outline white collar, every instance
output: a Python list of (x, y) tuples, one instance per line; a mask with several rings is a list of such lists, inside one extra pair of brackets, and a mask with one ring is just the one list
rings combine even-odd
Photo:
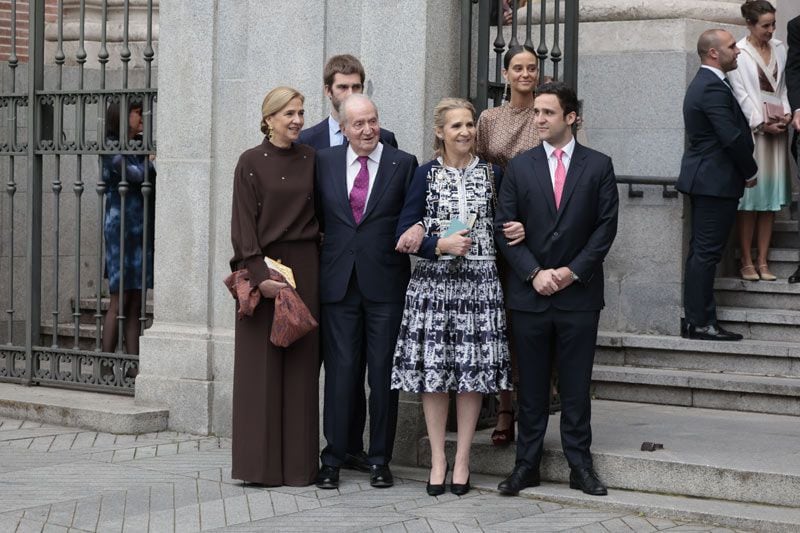
[[(367, 157), (374, 163), (379, 164), (382, 153), (383, 147), (382, 143), (379, 141), (376, 147)], [(353, 164), (354, 161), (359, 157), (354, 151), (351, 144), (348, 143), (346, 153), (346, 162), (348, 166)]]
[(342, 134), (341, 129), (339, 122), (335, 120), (331, 114), (328, 118), (328, 123), (329, 135)]
[(726, 78), (724, 73), (721, 69), (708, 65), (701, 65), (701, 68), (704, 68), (709, 70), (715, 74), (718, 78), (724, 82)]
[[(574, 136), (573, 136), (569, 143), (566, 144), (562, 149), (570, 161), (572, 157), (576, 143)], [(551, 157), (556, 148), (552, 145), (546, 141), (543, 141), (542, 144), (545, 151), (548, 159)]]

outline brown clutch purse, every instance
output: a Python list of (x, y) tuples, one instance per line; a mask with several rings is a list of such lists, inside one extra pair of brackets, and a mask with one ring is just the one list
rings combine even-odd
[[(274, 309), (273, 320), (269, 339), (272, 344), (281, 347), (287, 347), (318, 327), (318, 323), (297, 293), (290, 284), (279, 291), (274, 300)], [(258, 287), (251, 287), (248, 270), (242, 269), (234, 272), (225, 278), (224, 283), (234, 297), (239, 302), (238, 319), (242, 319), (246, 316), (252, 316), (256, 306), (262, 297)], [(269, 269), (270, 279), (286, 283), (285, 277), (275, 270)]]

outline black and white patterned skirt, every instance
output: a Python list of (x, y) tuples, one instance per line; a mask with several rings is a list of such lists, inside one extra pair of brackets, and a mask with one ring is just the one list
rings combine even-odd
[(390, 387), (414, 393), (449, 391), (491, 393), (511, 389), (511, 372), (502, 289), (494, 261), (458, 258), (453, 260), (418, 261), (407, 289), (404, 312), (394, 356)]

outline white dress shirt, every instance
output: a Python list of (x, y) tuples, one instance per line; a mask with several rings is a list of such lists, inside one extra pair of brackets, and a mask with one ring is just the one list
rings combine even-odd
[[(379, 142), (374, 150), (368, 156), (367, 166), (369, 173), (369, 181), (366, 199), (365, 200), (365, 211), (368, 204), (369, 199), (378, 170), (383, 148), (383, 144)], [(357, 175), (361, 167), (358, 156), (352, 149), (352, 145), (348, 145), (346, 153), (347, 175), (347, 186), (348, 198), (353, 187)]]
[[(551, 180), (554, 189), (555, 191), (555, 172), (557, 167), (558, 159), (555, 155), (554, 152), (556, 148), (544, 140), (542, 144), (547, 156)], [(565, 176), (568, 171), (574, 149), (576, 142), (574, 136), (568, 144), (563, 147), (562, 162), (565, 168)]]
[(344, 142), (344, 136), (341, 130), (340, 124), (330, 115), (328, 119), (329, 133), (329, 141), (331, 147), (336, 146), (342, 145)]

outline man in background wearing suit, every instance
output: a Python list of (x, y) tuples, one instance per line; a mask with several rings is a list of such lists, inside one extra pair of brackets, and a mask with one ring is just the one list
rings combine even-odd
[[(309, 129), (302, 130), (297, 143), (310, 145), (316, 150), (341, 145), (346, 141), (340, 127), (340, 105), (350, 94), (361, 94), (364, 88), (365, 72), (361, 62), (351, 54), (331, 56), (323, 69), (324, 91), (331, 103), (331, 115)], [(353, 407), (354, 416), (350, 429), (349, 445), (343, 467), (365, 472), (369, 471), (369, 465), (366, 454), (363, 450), (363, 438), (366, 420), (366, 395), (362, 384), (357, 394)], [(397, 143), (394, 135), (391, 131), (380, 129), (380, 142), (397, 148)], [(360, 383), (364, 383), (366, 363), (362, 356)]]
[(357, 397), (364, 387), (361, 359), (366, 358), (369, 387), (370, 441), (367, 456), (370, 467), (370, 484), (375, 487), (392, 487), (393, 479), (389, 468), (395, 436), (398, 400), (398, 392), (390, 389), (392, 357), (402, 317), (405, 294), (410, 275), (409, 256), (395, 251), (395, 232), (417, 162), (416, 157), (379, 142), (379, 122), (377, 109), (367, 96), (356, 93), (345, 100), (340, 107), (343, 131), (350, 143), (316, 152), (316, 187), (319, 228), (324, 234), (320, 259), (321, 330), (325, 378), (323, 428), (327, 443), (321, 454), (322, 467), (316, 485), (324, 490), (338, 488), (340, 468), (346, 460)]
[[(570, 487), (592, 495), (607, 495), (607, 490), (594, 470), (590, 452), (591, 438), (590, 386), (600, 310), (604, 307), (604, 282), (603, 263), (617, 232), (618, 194), (611, 158), (575, 142), (572, 130), (578, 106), (576, 93), (563, 83), (551, 82), (540, 86), (535, 90), (534, 119), (542, 144), (513, 158), (508, 165), (500, 188), (495, 227), (495, 239), (514, 272), (507, 280), (505, 294), (514, 325), (512, 337), (518, 358), (519, 380), (519, 431), (515, 466), (511, 475), (499, 484), (498, 489), (503, 495), (517, 495), (523, 488), (540, 485), (539, 469), (549, 412), (551, 366), (557, 365), (562, 409), (560, 422), (562, 446), (570, 467)], [(521, 221), (525, 228), (525, 241), (517, 246), (507, 246), (502, 224), (514, 220)]]
[[(793, 117), (792, 124), (794, 133), (791, 145), (792, 154), (797, 162), (797, 146), (800, 141), (800, 15), (788, 21), (787, 30), (787, 40), (788, 50), (785, 76), (790, 106), (793, 112)], [(788, 279), (788, 283), (795, 283), (800, 282), (800, 265), (797, 269)]]
[[(331, 103), (331, 111), (330, 116), (313, 126), (302, 131), (298, 139), (298, 143), (310, 145), (317, 150), (340, 145), (345, 142), (345, 137), (340, 127), (340, 105), (350, 94), (361, 94), (364, 88), (365, 72), (362, 63), (355, 57), (348, 54), (331, 56), (323, 69), (324, 93)], [(393, 132), (380, 128), (380, 141), (396, 148), (398, 145)]]
[(718, 325), (713, 290), (715, 272), (735, 219), (738, 203), (746, 186), (751, 187), (756, 184), (757, 165), (753, 157), (754, 143), (749, 125), (725, 77), (725, 73), (737, 68), (737, 57), (740, 52), (732, 35), (725, 30), (714, 29), (703, 32), (698, 40), (697, 49), (701, 62), (701, 67), (687, 89), (683, 106), (685, 129), (688, 141), (682, 160), (680, 173), (676, 188), (691, 199), (691, 239), (684, 274), (684, 321), (681, 325), (682, 336), (693, 339), (733, 341), (742, 339), (742, 335), (727, 331)]

